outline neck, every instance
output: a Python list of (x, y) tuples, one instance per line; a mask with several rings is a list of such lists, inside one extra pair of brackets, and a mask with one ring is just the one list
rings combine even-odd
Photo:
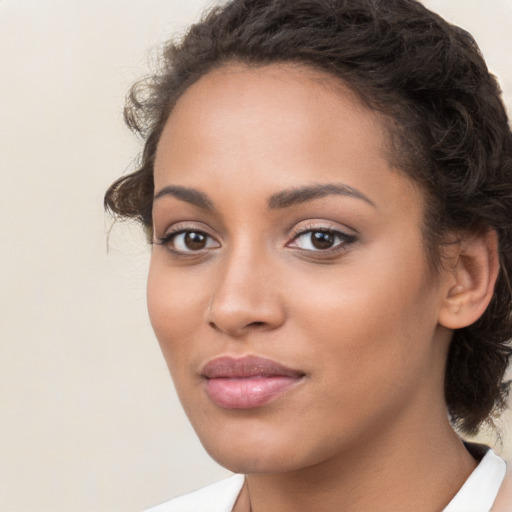
[(392, 429), (378, 428), (366, 438), (364, 444), (320, 464), (289, 473), (277, 474), (251, 474), (246, 476), (246, 485), (234, 510), (238, 512), (259, 512), (271, 510), (293, 510), (297, 512), (315, 510), (329, 511), (364, 512), (378, 510), (382, 512), (431, 512), (442, 510), (450, 501), (476, 466), (475, 461), (450, 426), (443, 408), (427, 422), (420, 422), (421, 428), (412, 429), (410, 421), (405, 421), (401, 430), (395, 422)]

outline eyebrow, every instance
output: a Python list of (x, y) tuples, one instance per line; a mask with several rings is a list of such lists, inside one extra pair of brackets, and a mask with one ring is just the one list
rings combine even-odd
[(316, 185), (307, 186), (285, 190), (271, 196), (268, 201), (270, 209), (277, 209), (286, 208), (331, 195), (339, 195), (351, 197), (362, 200), (374, 207), (376, 207), (375, 203), (369, 199), (366, 195), (354, 188), (344, 184), (314, 184)]
[(213, 202), (209, 199), (207, 195), (195, 189), (179, 186), (166, 186), (153, 196), (153, 202), (165, 196), (171, 196), (189, 203), (202, 209), (213, 211), (215, 210)]
[[(282, 209), (301, 204), (331, 195), (339, 195), (351, 197), (362, 200), (375, 207), (375, 203), (362, 193), (353, 187), (343, 184), (317, 184), (284, 190), (272, 195), (268, 200), (269, 209)], [(163, 188), (154, 195), (153, 202), (165, 196), (171, 196), (203, 209), (211, 211), (215, 211), (215, 207), (213, 201), (204, 193), (192, 188), (171, 185)]]

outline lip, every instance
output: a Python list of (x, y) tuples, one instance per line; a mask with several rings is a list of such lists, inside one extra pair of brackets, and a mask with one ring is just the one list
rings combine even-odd
[(206, 392), (211, 401), (221, 408), (230, 409), (250, 409), (262, 406), (273, 400), (301, 381), (305, 375), (304, 372), (286, 367), (272, 360), (256, 356), (247, 356), (239, 358), (228, 356), (221, 356), (207, 363), (201, 371), (201, 375), (204, 379)]

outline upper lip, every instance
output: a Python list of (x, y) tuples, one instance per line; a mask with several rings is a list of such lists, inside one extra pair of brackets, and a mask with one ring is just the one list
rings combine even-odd
[(226, 378), (274, 377), (281, 376), (296, 378), (302, 377), (306, 374), (298, 370), (291, 369), (272, 360), (257, 356), (234, 357), (230, 356), (222, 356), (214, 359), (205, 364), (200, 374), (207, 379)]

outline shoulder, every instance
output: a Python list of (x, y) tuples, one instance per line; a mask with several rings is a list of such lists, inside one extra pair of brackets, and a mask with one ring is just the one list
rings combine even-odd
[(507, 464), (507, 471), (493, 506), (491, 512), (512, 512), (512, 462), (508, 461)]
[(229, 478), (192, 492), (175, 498), (147, 510), (144, 512), (196, 512), (200, 510), (203, 512), (231, 512), (245, 480), (243, 475), (235, 475)]

